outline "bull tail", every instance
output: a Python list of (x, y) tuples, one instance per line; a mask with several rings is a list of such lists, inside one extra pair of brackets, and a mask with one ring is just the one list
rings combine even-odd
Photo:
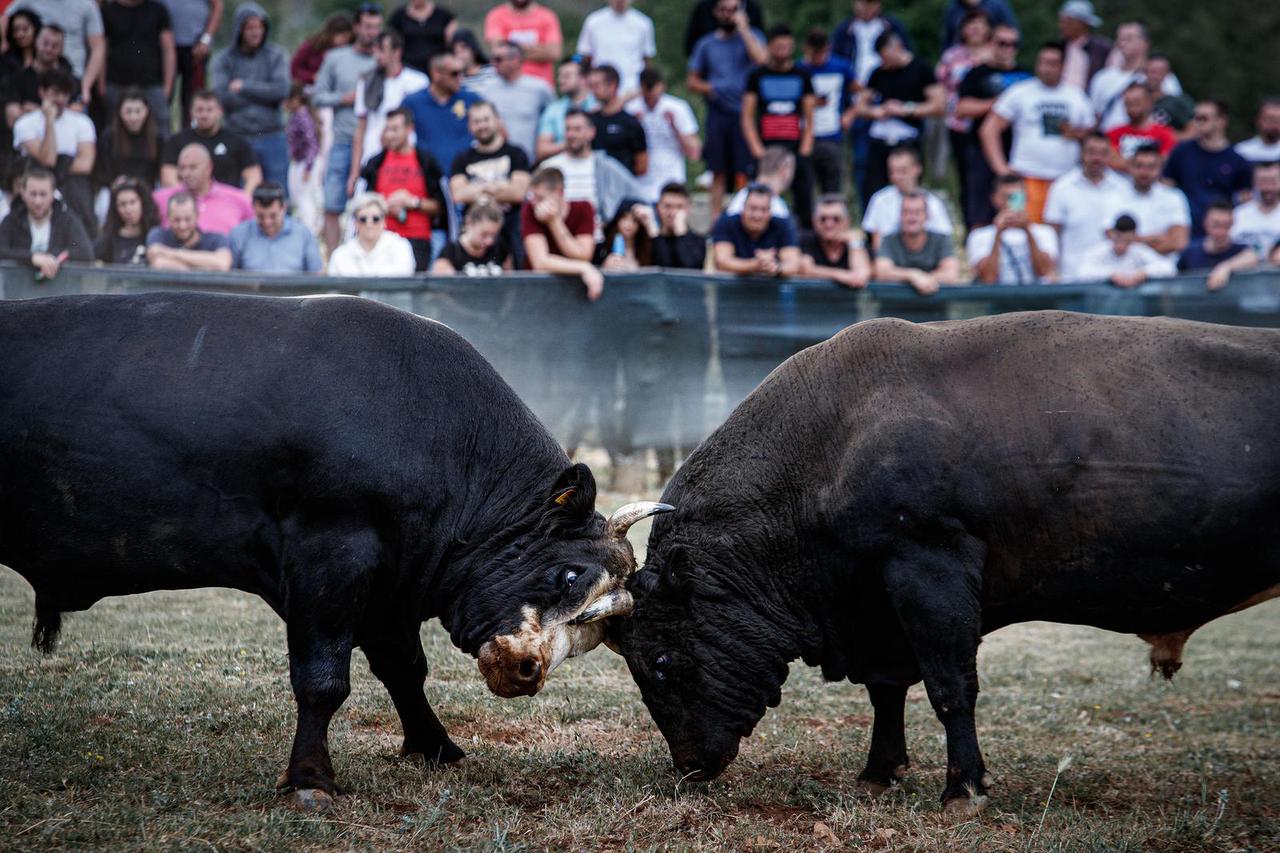
[(45, 654), (51, 653), (55, 648), (62, 625), (62, 612), (58, 606), (52, 602), (48, 596), (37, 594), (35, 604), (35, 614), (32, 635), (32, 646)]

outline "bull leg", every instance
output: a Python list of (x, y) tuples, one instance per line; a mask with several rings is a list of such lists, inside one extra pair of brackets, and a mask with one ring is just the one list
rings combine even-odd
[(401, 755), (406, 756), (420, 755), (428, 764), (452, 764), (465, 757), (465, 752), (452, 741), (427, 700), (423, 688), (428, 666), (419, 640), (416, 636), (407, 644), (380, 643), (363, 645), (363, 649), (373, 673), (385, 686), (398, 712), (404, 733)]
[(970, 537), (959, 534), (946, 550), (915, 548), (892, 559), (886, 567), (884, 578), (904, 633), (915, 654), (932, 707), (946, 731), (948, 762), (947, 778), (942, 799), (947, 812), (973, 812), (986, 805), (985, 767), (976, 735), (975, 710), (978, 688), (976, 656), (981, 630), (980, 592), (983, 545)]
[(906, 750), (904, 714), (905, 700), (908, 689), (906, 685), (886, 684), (867, 684), (866, 687), (875, 712), (868, 758), (864, 769), (858, 778), (860, 785), (874, 796), (882, 793), (898, 780), (904, 778), (910, 765)]

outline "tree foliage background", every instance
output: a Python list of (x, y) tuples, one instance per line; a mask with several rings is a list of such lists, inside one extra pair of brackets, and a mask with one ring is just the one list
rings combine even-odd
[[(1194, 3), (1187, 0), (1094, 0), (1103, 21), (1102, 33), (1111, 36), (1118, 22), (1135, 18), (1147, 22), (1155, 50), (1169, 54), (1185, 89), (1194, 96), (1220, 98), (1232, 108), (1232, 138), (1250, 136), (1253, 117), (1262, 98), (1280, 95), (1280, 4), (1271, 0), (1217, 0), (1213, 3)], [(637, 0), (636, 7), (653, 18), (658, 36), (659, 62), (671, 81), (684, 79), (683, 36), (692, 0)], [(274, 37), (291, 49), (332, 11), (353, 9), (357, 4), (348, 0), (314, 0), (308, 4), (287, 0), (260, 0), (274, 16)], [(814, 25), (829, 31), (851, 12), (850, 0), (762, 0), (767, 24), (786, 22), (800, 35)], [(948, 0), (884, 0), (885, 12), (903, 18), (921, 56), (932, 61), (938, 58), (941, 16)], [(1024, 31), (1022, 60), (1030, 65), (1037, 43), (1056, 37), (1056, 0), (1011, 0)], [(585, 15), (604, 4), (602, 0), (543, 0), (561, 16), (567, 50), (571, 50)], [(463, 24), (479, 31), (484, 14), (494, 0), (443, 2), (459, 14)], [(222, 37), (227, 37), (234, 4), (229, 2)]]

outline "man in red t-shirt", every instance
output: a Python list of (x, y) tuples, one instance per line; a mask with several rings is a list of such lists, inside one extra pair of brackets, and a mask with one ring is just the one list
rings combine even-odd
[(595, 301), (603, 292), (603, 275), (590, 261), (595, 251), (593, 206), (587, 201), (565, 201), (563, 172), (555, 168), (543, 168), (533, 175), (530, 185), (530, 194), (521, 207), (521, 231), (528, 269), (580, 277), (587, 291), (587, 299)]
[(1113, 151), (1110, 164), (1113, 169), (1124, 172), (1128, 172), (1128, 162), (1139, 149), (1153, 145), (1158, 146), (1161, 156), (1166, 158), (1177, 142), (1176, 134), (1168, 127), (1152, 119), (1153, 95), (1144, 83), (1134, 82), (1123, 93), (1123, 103), (1129, 119), (1127, 124), (1113, 128), (1106, 134), (1112, 145)]
[(388, 207), (387, 229), (407, 239), (414, 250), (416, 271), (427, 272), (433, 259), (431, 249), (432, 221), (443, 209), (440, 168), (430, 153), (422, 148), (415, 148), (410, 141), (413, 125), (412, 113), (403, 108), (398, 108), (388, 113), (381, 139), (382, 151), (369, 160), (362, 173), (367, 188), (382, 195), (386, 199)]

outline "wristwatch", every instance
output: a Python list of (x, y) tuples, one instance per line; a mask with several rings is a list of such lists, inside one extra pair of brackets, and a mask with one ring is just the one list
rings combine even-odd
[(212, 34), (205, 32), (199, 37), (198, 42), (203, 45), (207, 46), (211, 46), (213, 42), (213, 38)]

